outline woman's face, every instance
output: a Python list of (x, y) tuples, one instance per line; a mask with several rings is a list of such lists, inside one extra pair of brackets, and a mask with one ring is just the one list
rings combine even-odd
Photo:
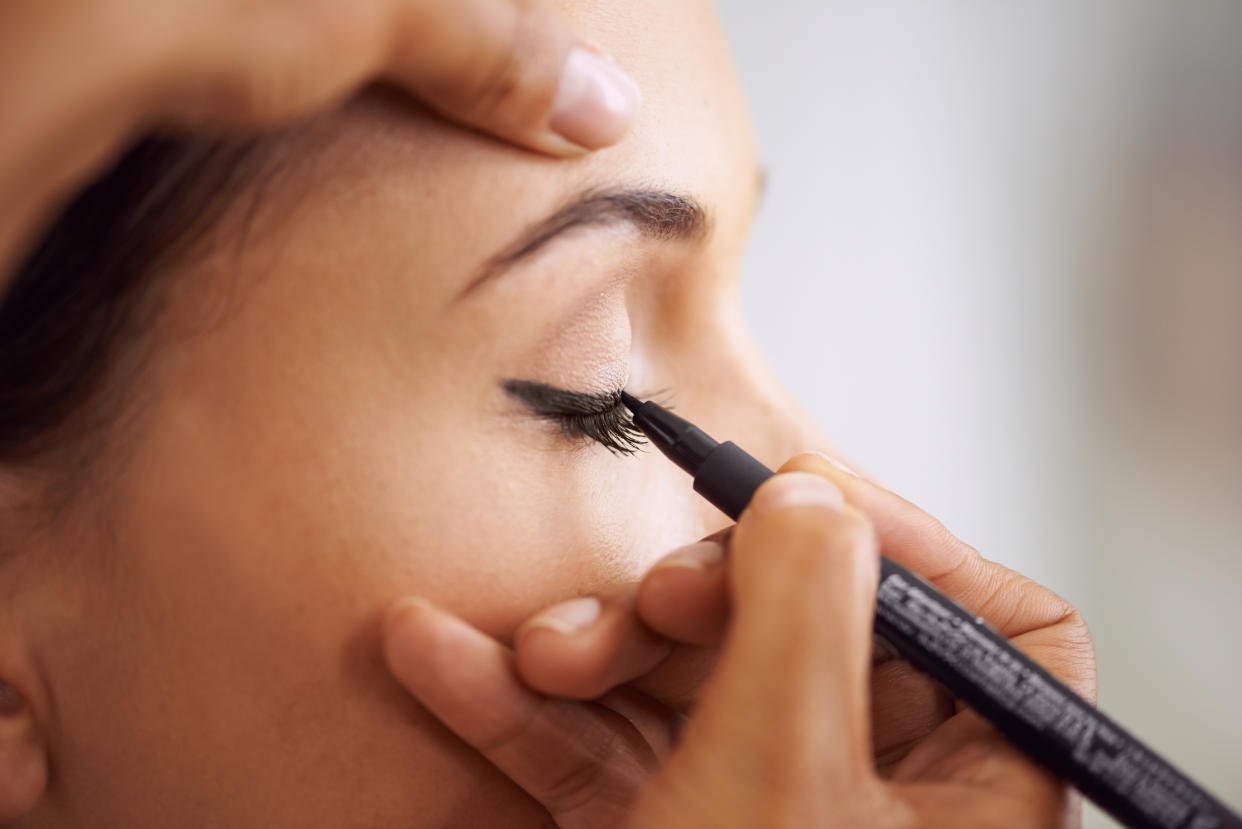
[[(64, 558), (20, 597), (44, 685), (41, 706), (54, 774), (28, 825), (206, 827), (536, 826), (547, 822), (541, 809), (430, 718), (392, 681), (382, 663), (378, 628), (386, 608), (400, 596), (424, 596), (504, 640), (523, 619), (547, 604), (632, 583), (660, 555), (724, 526), (726, 519), (693, 495), (686, 475), (653, 451), (622, 457), (539, 416), (503, 388), (504, 380), (527, 380), (581, 392), (660, 392), (710, 433), (736, 440), (769, 464), (818, 442), (752, 352), (737, 306), (737, 266), (758, 194), (757, 163), (743, 105), (709, 2), (652, 0), (570, 12), (640, 82), (645, 98), (640, 124), (618, 147), (570, 162), (547, 160), (447, 125), (386, 94), (370, 94), (304, 130), (266, 186), (248, 236), (235, 234), (186, 265), (168, 283), (167, 307), (124, 467), (105, 486), (98, 532), (62, 540), (93, 552)], [(586, 198), (565, 223), (544, 219)]]

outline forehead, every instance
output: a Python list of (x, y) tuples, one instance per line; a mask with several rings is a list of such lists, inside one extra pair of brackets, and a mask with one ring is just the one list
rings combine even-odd
[(574, 160), (549, 159), (446, 123), (392, 90), (373, 90), (305, 130), (285, 152), (284, 168), (262, 195), (273, 233), (252, 236), (253, 258), (264, 271), (295, 269), (307, 272), (329, 265), (370, 270), (413, 266), (444, 278), (423, 282), (424, 290), (450, 292), (478, 263), (507, 244), (516, 234), (584, 189), (622, 186), (661, 189), (693, 196), (710, 210), (721, 238), (741, 242), (753, 200), (755, 159), (744, 105), (711, 3), (695, 0), (653, 2), (565, 4), (565, 10), (582, 33), (608, 52), (641, 85), (643, 108), (633, 131), (617, 146)]

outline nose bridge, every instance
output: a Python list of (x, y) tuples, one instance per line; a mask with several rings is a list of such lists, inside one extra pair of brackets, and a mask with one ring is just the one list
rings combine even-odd
[[(710, 378), (714, 380), (705, 392), (711, 395), (711, 405), (701, 407), (710, 420), (702, 420), (697, 423), (719, 441), (731, 440), (774, 471), (793, 455), (807, 450), (834, 451), (823, 434), (761, 360), (738, 354), (711, 367)], [(706, 501), (696, 497), (692, 508), (701, 526), (700, 536), (728, 526), (730, 520)], [(692, 419), (699, 416), (687, 408), (686, 413)]]
[(739, 373), (739, 382), (731, 403), (736, 424), (734, 434), (727, 437), (773, 469), (777, 468), (792, 455), (809, 450), (827, 451), (832, 449), (823, 433), (776, 377), (767, 372), (764, 376), (754, 376), (753, 372), (747, 371)]
[(834, 448), (818, 426), (797, 402), (760, 354), (744, 328), (739, 324), (731, 327), (715, 354), (712, 367), (705, 372), (710, 382), (707, 389), (714, 397), (711, 408), (720, 424), (713, 436), (720, 440), (731, 440), (774, 470), (793, 455), (803, 451), (816, 450), (833, 452)]
[[(835, 454), (832, 444), (784, 386), (755, 347), (736, 302), (714, 296), (711, 301), (693, 307), (694, 313), (688, 317), (672, 315), (668, 308), (647, 331), (633, 337), (637, 346), (650, 346), (635, 363), (667, 384), (669, 394), (662, 400), (719, 441), (732, 441), (773, 470), (800, 451), (819, 450)], [(702, 535), (726, 526), (730, 522), (714, 507), (691, 492), (680, 471), (665, 469), (665, 474), (677, 473), (676, 491), (690, 500), (680, 502)]]

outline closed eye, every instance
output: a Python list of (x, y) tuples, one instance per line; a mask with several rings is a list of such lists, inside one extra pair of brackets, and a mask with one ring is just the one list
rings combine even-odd
[(530, 381), (509, 379), (502, 382), (504, 391), (521, 402), (535, 415), (557, 424), (565, 435), (576, 438), (586, 438), (596, 441), (618, 455), (634, 454), (646, 442), (645, 438), (633, 423), (628, 411), (622, 402), (620, 390), (605, 392), (578, 392)]

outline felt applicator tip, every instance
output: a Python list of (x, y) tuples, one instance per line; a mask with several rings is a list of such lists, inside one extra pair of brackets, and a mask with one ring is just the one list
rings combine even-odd
[(620, 395), (621, 402), (632, 412), (636, 413), (639, 408), (642, 404), (639, 400), (624, 390), (621, 390)]

